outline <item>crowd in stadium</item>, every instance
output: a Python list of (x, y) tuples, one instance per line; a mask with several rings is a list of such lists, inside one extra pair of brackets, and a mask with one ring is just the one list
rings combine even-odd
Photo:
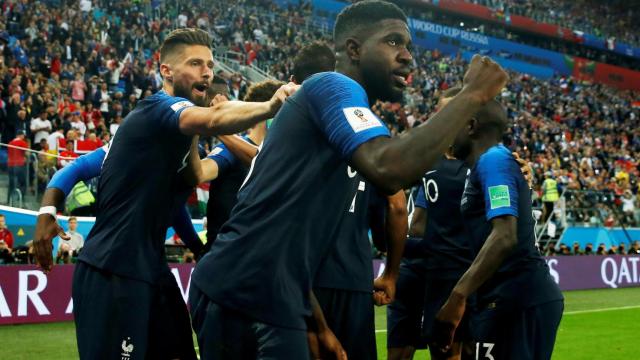
[(604, 2), (591, 0), (573, 1), (562, 1), (540, 0), (536, 1), (518, 0), (472, 0), (471, 2), (483, 5), (506, 14), (519, 15), (531, 18), (539, 22), (559, 25), (574, 30), (592, 34), (605, 39), (612, 39), (635, 46), (640, 46), (640, 33), (636, 20), (638, 10), (628, 6), (624, 1), (610, 1)]
[[(310, 6), (286, 10), (276, 8), (268, 1), (239, 1), (229, 4), (216, 0), (206, 6), (183, 6), (165, 1), (156, 8), (136, 2), (81, 1), (79, 6), (53, 7), (41, 2), (4, 2), (2, 9), (0, 75), (2, 79), (0, 114), (2, 143), (23, 144), (23, 136), (31, 148), (64, 156), (60, 160), (41, 154), (36, 174), (42, 187), (53, 172), (75, 156), (73, 142), (81, 140), (86, 150), (92, 150), (108, 142), (117, 130), (119, 124), (140, 99), (158, 90), (163, 82), (158, 73), (158, 47), (170, 29), (196, 25), (212, 34), (218, 51), (229, 50), (239, 54), (243, 64), (260, 66), (279, 80), (286, 80), (291, 72), (292, 60), (301, 46), (315, 40), (329, 40), (329, 34), (310, 26)], [(570, 213), (570, 222), (611, 226), (640, 224), (639, 200), (640, 110), (631, 106), (638, 93), (618, 90), (595, 84), (584, 84), (569, 78), (556, 78), (550, 81), (541, 81), (527, 75), (510, 73), (511, 79), (501, 98), (515, 124), (505, 142), (534, 166), (536, 192), (542, 197), (542, 184), (550, 177), (557, 182), (561, 191), (570, 190), (578, 194), (568, 200), (574, 205), (582, 198), (581, 191), (598, 191), (612, 194), (606, 203)], [(393, 134), (401, 133), (424, 122), (435, 110), (436, 100), (441, 91), (460, 84), (466, 64), (463, 60), (443, 56), (436, 51), (414, 50), (415, 67), (403, 104), (379, 103), (373, 108), (388, 124)], [(622, 40), (632, 42), (637, 34), (633, 27), (606, 20), (615, 17), (626, 24), (626, 16), (619, 16), (614, 7), (607, 7), (606, 17), (575, 16), (580, 3), (562, 2), (564, 10), (554, 14), (565, 23), (564, 13), (579, 22), (575, 27), (588, 26), (587, 31), (603, 26), (601, 32), (608, 34), (615, 29), (629, 35), (614, 33)], [(532, 7), (531, 2), (479, 1), (490, 6), (508, 6), (537, 18), (547, 2)], [(228, 82), (231, 98), (242, 99), (248, 82), (238, 74), (219, 73)], [(25, 170), (24, 151), (9, 151), (9, 172), (22, 175)]]

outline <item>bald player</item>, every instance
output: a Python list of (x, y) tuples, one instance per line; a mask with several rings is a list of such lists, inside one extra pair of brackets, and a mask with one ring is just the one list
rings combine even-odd
[(467, 300), (471, 294), (476, 293), (477, 300), (472, 321), (473, 340), (476, 359), (550, 359), (564, 304), (563, 297), (557, 285), (549, 274), (549, 268), (535, 245), (534, 228), (535, 222), (532, 214), (530, 188), (514, 156), (500, 141), (510, 123), (501, 104), (492, 99), (474, 115), (456, 137), (453, 147), (455, 157), (463, 160), (472, 168), (462, 195), (461, 210), (470, 241), (470, 249), (474, 258), (473, 262), (454, 287), (446, 302), (437, 314), (434, 332), (434, 346), (444, 353), (450, 349), (457, 328), (465, 312)]

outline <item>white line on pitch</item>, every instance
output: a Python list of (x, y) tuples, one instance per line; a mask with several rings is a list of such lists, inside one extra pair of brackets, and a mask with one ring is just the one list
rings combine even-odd
[(564, 315), (569, 315), (587, 313), (603, 312), (619, 310), (630, 309), (640, 308), (640, 305), (634, 305), (632, 306), (626, 306), (618, 307), (604, 308), (598, 309), (584, 310), (576, 311), (564, 312), (563, 316)]

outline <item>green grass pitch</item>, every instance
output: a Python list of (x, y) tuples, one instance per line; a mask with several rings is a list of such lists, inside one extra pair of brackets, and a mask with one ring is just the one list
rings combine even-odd
[[(640, 287), (626, 289), (577, 291), (566, 292), (565, 312), (560, 327), (553, 358), (558, 359), (584, 360), (593, 359), (635, 359), (640, 358), (637, 342), (640, 320)], [(33, 359), (60, 360), (77, 359), (74, 323), (53, 323), (51, 324), (19, 325), (0, 326), (0, 338), (2, 342), (0, 349), (0, 360), (29, 360)], [(376, 318), (377, 340), (379, 359), (386, 360), (386, 318), (384, 308), (376, 308)], [(429, 359), (427, 351), (416, 354), (416, 359)], [(351, 356), (352, 360), (358, 356)]]

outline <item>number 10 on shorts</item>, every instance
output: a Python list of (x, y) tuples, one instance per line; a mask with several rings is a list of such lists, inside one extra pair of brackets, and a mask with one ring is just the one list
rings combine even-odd
[[(491, 360), (495, 360), (495, 359), (491, 353), (491, 352), (495, 345), (494, 343), (483, 343), (477, 342), (476, 345), (475, 359), (478, 360), (482, 360), (486, 359)], [(480, 354), (482, 353), (483, 355)]]

